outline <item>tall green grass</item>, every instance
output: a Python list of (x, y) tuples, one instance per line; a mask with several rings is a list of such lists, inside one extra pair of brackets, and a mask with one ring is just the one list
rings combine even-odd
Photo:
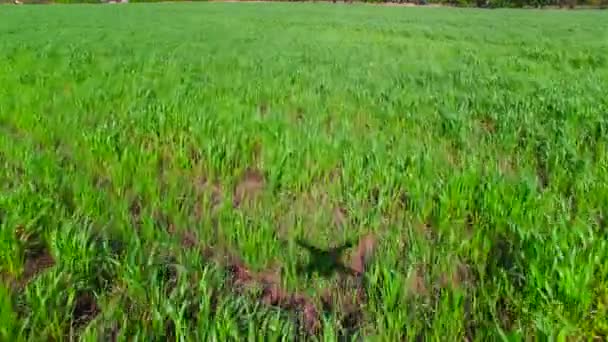
[[(264, 304), (253, 293), (234, 290), (223, 262), (189, 247), (186, 239), (237, 256), (252, 270), (281, 269), (281, 287), (309, 296), (322, 314), (317, 339), (446, 339), (601, 338), (608, 334), (608, 156), (608, 16), (601, 12), (490, 11), (297, 4), (159, 4), (155, 5), (10, 7), (0, 9), (0, 256), (0, 340), (61, 339), (105, 340), (113, 338), (213, 340), (288, 340), (303, 333), (295, 311)], [(321, 310), (321, 299), (327, 290), (335, 301), (344, 296), (338, 274), (327, 276), (297, 272), (312, 255), (294, 243), (298, 238), (325, 249), (373, 232), (379, 243), (363, 283), (367, 298), (349, 309)], [(235, 187), (258, 193), (255, 199), (233, 207)], [(248, 187), (241, 179), (247, 169), (264, 179)]]

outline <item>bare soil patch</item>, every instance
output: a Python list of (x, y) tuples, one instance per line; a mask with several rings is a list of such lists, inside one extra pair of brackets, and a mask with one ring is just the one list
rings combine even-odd
[(351, 261), (351, 267), (357, 275), (361, 275), (365, 272), (377, 245), (377, 240), (375, 236), (371, 234), (369, 234), (362, 237), (359, 242), (355, 252), (352, 256)]
[(430, 294), (422, 268), (418, 267), (409, 275), (407, 282), (410, 293), (416, 296), (427, 296)]
[[(351, 263), (347, 266), (341, 262), (341, 254), (347, 249), (353, 247), (352, 242), (327, 250), (323, 250), (301, 242), (311, 253), (313, 257), (309, 267), (317, 271), (321, 268), (330, 270), (326, 273), (320, 272), (322, 276), (327, 276), (339, 269), (343, 280), (336, 286), (325, 290), (322, 295), (313, 297), (286, 289), (281, 283), (281, 268), (277, 266), (259, 271), (255, 271), (230, 252), (224, 249), (207, 247), (192, 234), (186, 231), (183, 235), (183, 247), (197, 249), (209, 261), (214, 261), (227, 272), (226, 287), (235, 294), (249, 296), (267, 306), (280, 308), (288, 312), (295, 318), (297, 326), (308, 335), (314, 335), (320, 332), (322, 321), (321, 312), (329, 310), (342, 317), (343, 328), (352, 330), (360, 324), (362, 318), (361, 305), (366, 298), (364, 284), (361, 280), (366, 269), (366, 264), (370, 260), (376, 244), (376, 238), (370, 234), (361, 238), (356, 246)], [(329, 266), (321, 266), (317, 264), (329, 262)], [(349, 283), (348, 278), (356, 280)]]
[(261, 193), (264, 188), (265, 184), (265, 177), (262, 172), (256, 169), (248, 168), (241, 177), (240, 181), (235, 188), (233, 200), (233, 205), (235, 208), (241, 206), (245, 201), (249, 201), (254, 199)]
[(347, 225), (348, 221), (348, 214), (347, 209), (341, 206), (336, 206), (333, 211), (333, 221), (335, 226), (338, 227), (343, 228)]
[(45, 270), (55, 265), (55, 261), (46, 244), (38, 234), (26, 232), (23, 226), (17, 227), (15, 232), (19, 240), (24, 246), (24, 268), (20, 278), (15, 281), (14, 285), (18, 288), (25, 286), (32, 279)]
[(53, 257), (48, 250), (44, 249), (34, 256), (30, 256), (26, 259), (24, 268), (24, 272), (22, 276), (22, 281), (26, 282), (33, 278), (42, 271), (55, 265), (55, 261)]
[(89, 291), (80, 291), (76, 296), (74, 307), (72, 313), (72, 327), (77, 328), (85, 326), (101, 312), (93, 293)]

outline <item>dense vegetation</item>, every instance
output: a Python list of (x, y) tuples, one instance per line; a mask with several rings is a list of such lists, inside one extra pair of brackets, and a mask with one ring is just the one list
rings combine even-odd
[[(548, 7), (557, 8), (568, 8), (573, 9), (578, 7), (603, 9), (608, 8), (608, 0), (330, 0), (335, 3), (338, 2), (353, 3), (354, 1), (367, 3), (380, 4), (429, 5), (429, 4), (462, 7), (497, 8), (544, 8)], [(20, 3), (34, 4), (57, 3), (67, 4), (90, 3), (123, 2), (141, 3), (158, 2), (180, 2), (184, 0), (0, 0), (0, 4), (5, 3), (11, 3), (16, 1)], [(304, 2), (308, 1), (317, 2), (314, 0), (277, 0), (280, 1)], [(190, 0), (193, 1), (209, 1), (207, 0)]]
[(608, 333), (608, 96), (608, 13), (597, 11), (497, 11), (296, 4), (155, 4), (136, 6), (11, 6), (0, 12), (0, 340), (121, 340), (127, 336), (144, 340), (185, 337), (192, 340), (289, 339), (296, 335), (327, 339), (365, 337), (394, 341), (413, 338), (473, 340), (532, 337), (605, 338)]

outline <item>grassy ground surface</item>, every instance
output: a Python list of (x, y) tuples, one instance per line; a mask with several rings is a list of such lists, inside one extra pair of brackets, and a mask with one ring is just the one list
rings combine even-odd
[(126, 336), (140, 340), (291, 340), (296, 336), (312, 339), (433, 340), (552, 338), (603, 338), (608, 332), (608, 12), (586, 12), (433, 9), (307, 4), (248, 4), (218, 3), (99, 6), (4, 7), (0, 11), (0, 340), (124, 340)]

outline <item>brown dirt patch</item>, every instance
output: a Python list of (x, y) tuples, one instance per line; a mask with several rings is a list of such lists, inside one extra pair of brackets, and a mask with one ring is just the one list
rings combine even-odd
[[(281, 308), (294, 316), (301, 331), (310, 336), (318, 334), (322, 326), (322, 316), (317, 303), (323, 304), (323, 309), (330, 310), (341, 317), (342, 327), (347, 330), (355, 330), (362, 321), (361, 305), (366, 297), (362, 279), (366, 264), (370, 259), (376, 244), (376, 238), (370, 234), (363, 236), (360, 240), (353, 254), (352, 265), (347, 266), (340, 263), (346, 271), (339, 279), (352, 279), (353, 275), (357, 276), (353, 284), (345, 281), (338, 286), (326, 290), (320, 298), (313, 297), (286, 289), (281, 283), (281, 267), (276, 265), (270, 268), (259, 271), (254, 271), (238, 258), (228, 251), (220, 248), (215, 249), (205, 246), (199, 242), (195, 234), (185, 231), (182, 235), (184, 247), (198, 249), (208, 261), (214, 261), (227, 272), (226, 288), (236, 294), (248, 296), (268, 306)], [(325, 251), (312, 247), (312, 253), (317, 252), (338, 259), (344, 249), (353, 247), (348, 243), (342, 246)]]
[(55, 261), (53, 257), (47, 249), (44, 249), (34, 256), (27, 257), (25, 261), (24, 270), (22, 277), (22, 281), (26, 282), (33, 278), (42, 271), (55, 265)]
[(343, 207), (342, 206), (338, 206), (334, 208), (333, 213), (333, 222), (336, 227), (344, 228), (347, 225), (348, 221), (348, 214), (347, 210)]
[(409, 276), (407, 282), (408, 289), (410, 293), (416, 296), (428, 296), (430, 292), (427, 286), (423, 271), (421, 267), (417, 267)]
[(210, 187), (211, 195), (210, 200), (211, 198), (211, 202), (212, 210), (215, 211), (220, 206), (223, 200), (223, 198), (222, 189), (218, 182), (214, 183)]
[(245, 201), (249, 201), (254, 199), (261, 193), (264, 188), (265, 184), (265, 178), (262, 172), (256, 169), (251, 168), (246, 170), (242, 176), (240, 181), (237, 185), (234, 192), (233, 202), (233, 206), (238, 207), (242, 205)]
[[(212, 214), (217, 212), (223, 202), (224, 198), (222, 187), (218, 181), (209, 181), (205, 176), (201, 176), (194, 182), (196, 194), (198, 201), (195, 205), (194, 211), (194, 215), (197, 220), (201, 219), (205, 213), (205, 210), (209, 209)], [(208, 199), (208, 206), (205, 205)]]
[[(363, 282), (355, 281), (354, 285), (345, 280), (337, 287), (328, 289), (317, 299), (298, 293), (288, 291), (280, 285), (280, 272), (276, 269), (267, 270), (260, 272), (254, 272), (243, 263), (238, 260), (234, 260), (226, 267), (229, 273), (232, 285), (238, 292), (245, 288), (257, 287), (263, 289), (257, 298), (266, 305), (278, 307), (288, 311), (298, 313), (297, 322), (307, 334), (312, 335), (317, 334), (321, 328), (321, 315), (316, 303), (320, 302), (325, 311), (333, 311), (341, 317), (341, 327), (348, 331), (356, 330), (362, 320), (361, 304), (366, 299)], [(327, 250), (321, 250), (306, 244), (307, 249), (313, 254), (318, 253), (327, 258), (333, 259), (335, 264), (340, 265), (347, 271), (341, 274), (340, 280), (353, 275), (359, 280), (365, 271), (365, 266), (370, 259), (377, 243), (376, 238), (369, 233), (361, 238), (354, 253), (350, 267), (342, 264), (338, 260), (342, 251), (352, 245), (348, 244)]]
[(199, 246), (199, 240), (197, 234), (192, 231), (188, 231), (181, 232), (181, 245), (185, 248), (190, 249), (195, 248)]
[(154, 227), (165, 231), (172, 235), (178, 232), (170, 216), (165, 213), (161, 210), (156, 209), (152, 215), (154, 222)]
[(189, 230), (180, 230), (163, 215), (155, 214), (155, 216), (160, 224), (158, 225), (165, 228), (167, 233), (172, 236), (177, 236), (179, 240), (181, 246), (187, 249), (191, 249), (199, 247), (199, 240), (198, 236), (195, 231)]
[(356, 249), (354, 253), (351, 258), (351, 267), (356, 274), (361, 275), (365, 272), (367, 267), (376, 248), (377, 244), (377, 240), (375, 236), (370, 234), (364, 236), (360, 239)]
[(73, 328), (77, 328), (82, 327), (89, 323), (93, 319), (101, 312), (93, 293), (89, 291), (80, 291), (76, 296), (72, 313), (72, 319), (71, 324)]
[(363, 283), (360, 278), (351, 278), (341, 277), (335, 285), (324, 290), (320, 297), (321, 304), (324, 312), (337, 315), (340, 327), (344, 330), (341, 331), (339, 340), (352, 340), (352, 338), (364, 321), (363, 308), (367, 300), (367, 294)]
[(299, 312), (298, 322), (301, 324), (305, 332), (312, 335), (319, 332), (321, 325), (320, 316), (316, 307), (311, 298), (299, 293), (293, 293), (281, 287), (279, 283), (279, 276), (272, 272), (263, 272), (257, 273), (251, 270), (240, 261), (233, 261), (227, 268), (232, 280), (232, 284), (237, 291), (250, 287), (258, 287), (262, 289), (258, 299), (266, 305), (279, 307), (285, 310)]
[(469, 266), (461, 262), (457, 262), (455, 269), (445, 273), (440, 276), (438, 283), (441, 288), (454, 289), (462, 289), (471, 285), (474, 281), (472, 272)]
[(24, 226), (18, 226), (15, 231), (15, 233), (20, 242), (24, 245), (24, 263), (23, 272), (18, 280), (16, 280), (14, 284), (18, 287), (24, 286), (39, 274), (45, 270), (55, 265), (55, 261), (46, 244), (39, 235), (32, 233), (26, 233)]

